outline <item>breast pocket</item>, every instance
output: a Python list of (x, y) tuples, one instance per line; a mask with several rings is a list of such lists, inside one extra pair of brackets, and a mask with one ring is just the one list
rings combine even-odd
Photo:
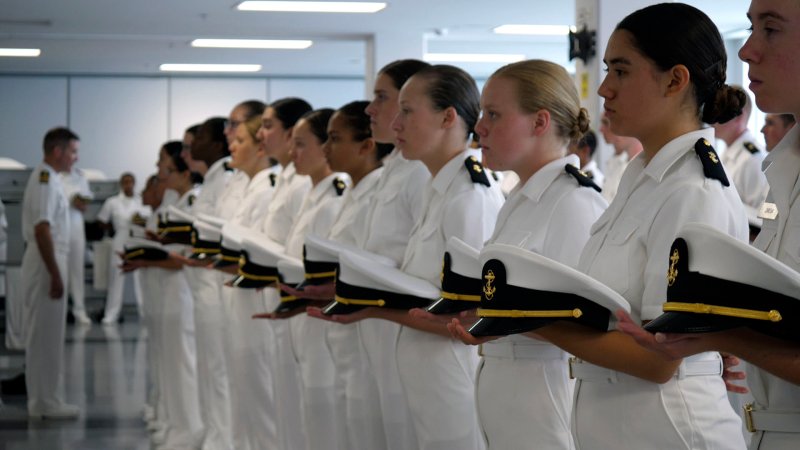
[(601, 281), (623, 296), (628, 292), (637, 280), (641, 281), (645, 263), (645, 258), (636, 251), (635, 235), (640, 226), (640, 222), (630, 219), (626, 219), (615, 225), (610, 231), (606, 243), (601, 249), (592, 272)]
[(800, 271), (800, 220), (788, 224), (782, 239), (781, 248), (781, 259), (791, 267), (796, 270)]

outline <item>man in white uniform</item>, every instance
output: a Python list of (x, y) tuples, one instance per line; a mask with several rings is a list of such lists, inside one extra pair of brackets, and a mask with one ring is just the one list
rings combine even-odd
[(91, 321), (85, 310), (85, 279), (84, 275), (86, 244), (84, 221), (84, 215), (88, 202), (93, 196), (87, 180), (80, 169), (74, 168), (69, 172), (61, 173), (61, 180), (64, 187), (65, 195), (70, 203), (69, 213), (70, 223), (70, 242), (68, 260), (67, 290), (72, 299), (72, 313), (77, 323), (85, 325), (90, 325)]
[[(123, 274), (119, 268), (121, 261), (118, 253), (124, 251), (124, 243), (129, 236), (132, 220), (136, 215), (143, 216), (148, 216), (149, 212), (143, 204), (140, 196), (134, 194), (135, 178), (131, 173), (125, 173), (120, 178), (120, 193), (106, 200), (97, 217), (98, 221), (105, 223), (107, 227), (112, 227), (115, 233), (113, 238), (112, 253), (110, 258), (108, 290), (102, 324), (109, 325), (116, 323), (120, 316), (122, 304), (125, 280), (132, 280), (136, 283), (136, 274)], [(141, 304), (139, 289), (135, 287), (137, 305)]]
[(616, 195), (622, 176), (630, 160), (643, 150), (642, 144), (636, 138), (619, 136), (615, 135), (609, 128), (608, 118), (604, 114), (601, 120), (601, 125), (599, 130), (607, 144), (611, 144), (614, 148), (614, 155), (606, 161), (605, 170), (605, 179), (602, 188), (602, 196), (610, 203)]
[(598, 187), (603, 188), (605, 178), (594, 158), (595, 151), (597, 146), (597, 139), (595, 134), (592, 130), (588, 130), (582, 138), (575, 142), (569, 145), (569, 152), (578, 156), (580, 160), (580, 170), (595, 183)]
[(58, 173), (70, 170), (77, 157), (78, 145), (78, 136), (65, 127), (49, 130), (44, 139), (44, 160), (33, 172), (27, 184), (23, 198), (22, 231), (26, 246), (22, 263), (22, 290), (25, 307), (26, 355), (26, 382), (28, 390), (28, 415), (34, 418), (75, 419), (80, 413), (80, 408), (65, 403), (63, 396), (63, 357), (66, 307), (66, 298), (64, 286), (69, 245), (69, 206)]

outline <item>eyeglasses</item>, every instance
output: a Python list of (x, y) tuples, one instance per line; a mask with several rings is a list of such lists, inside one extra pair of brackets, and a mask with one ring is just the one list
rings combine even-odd
[(225, 120), (225, 121), (224, 125), (225, 129), (234, 129), (238, 127), (243, 121), (229, 120)]

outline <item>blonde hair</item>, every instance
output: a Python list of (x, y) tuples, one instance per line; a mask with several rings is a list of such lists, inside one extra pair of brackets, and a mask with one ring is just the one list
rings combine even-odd
[(490, 78), (505, 78), (515, 82), (517, 97), (521, 110), (527, 113), (532, 113), (544, 109), (550, 113), (551, 120), (556, 126), (557, 135), (568, 141), (579, 140), (589, 128), (589, 120), (588, 111), (580, 106), (580, 102), (575, 85), (566, 70), (560, 65), (544, 60), (526, 60), (504, 66), (497, 70)]
[(255, 143), (256, 142), (260, 142), (260, 138), (258, 136), (258, 131), (261, 126), (262, 120), (261, 116), (254, 116), (242, 122), (240, 125), (244, 127)]

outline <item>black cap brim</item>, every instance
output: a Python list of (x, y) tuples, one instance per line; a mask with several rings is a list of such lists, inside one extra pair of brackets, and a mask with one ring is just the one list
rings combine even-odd
[(652, 333), (660, 332), (665, 333), (704, 333), (728, 330), (746, 325), (745, 319), (741, 319), (733, 317), (710, 314), (702, 314), (670, 311), (663, 314), (645, 325), (643, 328)]
[(443, 298), (441, 298), (427, 307), (427, 312), (438, 315), (455, 314), (465, 311), (475, 309), (479, 307), (479, 303), (477, 302), (454, 300)]
[(327, 316), (338, 315), (345, 315), (354, 313), (365, 308), (365, 306), (357, 305), (350, 305), (334, 301), (329, 304), (322, 309), (322, 313)]
[(238, 264), (238, 261), (227, 261), (223, 259), (218, 259), (218, 260), (214, 262), (213, 267), (216, 268), (223, 268), (232, 266)]
[(253, 280), (240, 275), (233, 279), (231, 282), (232, 287), (249, 289), (264, 288), (270, 286), (275, 282), (267, 280)]
[(532, 331), (555, 321), (557, 319), (547, 318), (508, 318), (482, 317), (469, 329), (469, 333), (476, 337), (499, 336), (503, 336), (522, 333)]
[(280, 302), (274, 311), (274, 313), (287, 313), (299, 308), (304, 308), (309, 305), (309, 300), (304, 299), (291, 300), (293, 301)]

